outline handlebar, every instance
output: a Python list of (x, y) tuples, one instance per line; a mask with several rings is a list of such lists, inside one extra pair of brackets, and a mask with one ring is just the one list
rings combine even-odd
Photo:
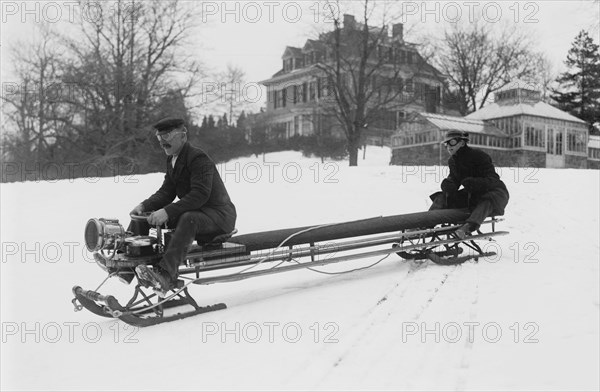
[(148, 211), (150, 212), (143, 212), (140, 214), (130, 214), (130, 218), (135, 221), (147, 221), (147, 218), (151, 215), (152, 211)]

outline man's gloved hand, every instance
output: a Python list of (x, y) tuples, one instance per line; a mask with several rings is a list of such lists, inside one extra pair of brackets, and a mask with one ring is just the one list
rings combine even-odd
[(461, 181), (461, 183), (465, 189), (469, 192), (480, 192), (484, 190), (484, 185), (480, 179), (472, 177), (467, 177)]
[(443, 180), (441, 184), (441, 188), (444, 193), (454, 193), (458, 191), (458, 185), (457, 185), (452, 181), (447, 178)]
[(159, 226), (163, 224), (168, 221), (169, 218), (167, 213), (164, 209), (160, 209), (160, 210), (153, 212), (147, 219), (147, 220), (149, 224), (155, 226)]
[(143, 204), (140, 203), (130, 211), (130, 215), (140, 215), (144, 212), (144, 208)]

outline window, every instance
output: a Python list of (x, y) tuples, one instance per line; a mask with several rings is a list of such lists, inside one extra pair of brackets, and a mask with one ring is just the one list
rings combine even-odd
[(519, 137), (515, 137), (513, 140), (513, 147), (516, 148), (520, 148), (521, 146), (521, 138)]
[(299, 134), (299, 131), (301, 119), (299, 116), (295, 116), (293, 121), (294, 133), (292, 134), (297, 135)]
[(526, 124), (525, 131), (525, 141), (524, 145), (531, 147), (541, 147), (541, 148), (545, 147), (545, 137), (543, 129), (537, 128), (532, 124)]
[(316, 99), (316, 91), (317, 83), (315, 82), (310, 82), (309, 85), (309, 100), (311, 101), (315, 101)]
[(283, 64), (284, 72), (288, 72), (292, 70), (293, 68), (293, 58), (283, 59)]
[(304, 82), (301, 87), (301, 102), (307, 103), (308, 86), (308, 83), (306, 82)]
[(328, 81), (327, 77), (322, 77), (318, 79), (319, 85), (319, 97), (326, 97), (329, 95), (328, 82)]
[(414, 85), (415, 94), (415, 98), (417, 102), (422, 102), (424, 99), (425, 91), (425, 87), (423, 83), (415, 82)]
[(379, 58), (385, 62), (388, 63), (392, 61), (393, 57), (393, 50), (391, 46), (382, 45), (378, 48), (380, 49), (380, 53)]
[(555, 154), (558, 155), (562, 155), (563, 153), (563, 135), (562, 131), (557, 131), (555, 137)]
[(304, 54), (304, 65), (306, 65), (307, 66), (315, 63), (315, 58), (316, 58), (314, 50)]
[(586, 152), (586, 135), (585, 131), (578, 130), (574, 129), (567, 129), (567, 150), (570, 152)]
[(392, 146), (400, 146), (421, 145), (427, 143), (438, 143), (438, 135), (437, 131), (428, 131), (422, 132), (416, 131), (410, 131), (410, 133), (400, 135), (396, 135), (392, 137)]

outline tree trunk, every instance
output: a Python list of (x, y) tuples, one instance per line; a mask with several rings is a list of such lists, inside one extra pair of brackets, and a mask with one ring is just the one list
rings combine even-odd
[(359, 140), (354, 138), (349, 138), (348, 142), (349, 162), (349, 166), (358, 166), (358, 158)]

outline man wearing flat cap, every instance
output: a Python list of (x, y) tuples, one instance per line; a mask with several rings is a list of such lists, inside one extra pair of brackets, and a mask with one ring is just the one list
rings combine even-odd
[(496, 172), (490, 156), (481, 150), (472, 148), (467, 144), (469, 140), (468, 133), (456, 130), (450, 130), (442, 143), (450, 155), (448, 162), (450, 173), (441, 183), (442, 192), (437, 192), (430, 196), (433, 202), (430, 210), (446, 208), (468, 208), (471, 213), (465, 224), (455, 232), (462, 239), (472, 232), (478, 229), (485, 218), (491, 215), (503, 215), (509, 199), (508, 190)]
[[(154, 125), (155, 134), (167, 157), (167, 168), (162, 186), (151, 196), (142, 202), (131, 211), (131, 215), (139, 215), (145, 212), (152, 212), (147, 219), (148, 225), (141, 225), (133, 230), (136, 234), (147, 235), (150, 225), (154, 226), (166, 224), (170, 228), (175, 228), (162, 260), (155, 266), (139, 265), (136, 269), (139, 278), (148, 282), (161, 291), (167, 291), (175, 285), (178, 275), (178, 266), (184, 261), (188, 248), (195, 238), (199, 243), (210, 242), (214, 237), (233, 232), (236, 219), (236, 210), (213, 161), (204, 151), (191, 145), (187, 140), (187, 130), (183, 120), (179, 118), (165, 118)], [(176, 197), (180, 200), (174, 201)]]

